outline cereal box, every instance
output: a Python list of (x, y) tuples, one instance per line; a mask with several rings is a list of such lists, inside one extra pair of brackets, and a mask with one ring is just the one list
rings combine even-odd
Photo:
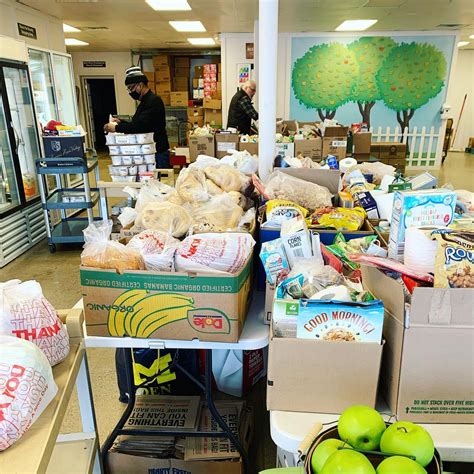
[(392, 218), (390, 230), (389, 245), (389, 257), (403, 262), (405, 238), (405, 230), (409, 227), (434, 226), (438, 225), (447, 226), (452, 222), (455, 210), (456, 200), (456, 193), (445, 189), (436, 189), (432, 190), (404, 191), (397, 191), (394, 198)]
[(380, 344), (382, 335), (384, 312), (383, 302), (379, 299), (365, 303), (358, 303), (316, 300), (299, 300), (297, 319), (297, 338), (327, 341), (372, 342)]

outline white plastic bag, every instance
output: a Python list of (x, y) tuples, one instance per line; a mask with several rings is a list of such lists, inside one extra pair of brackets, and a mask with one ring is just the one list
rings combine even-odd
[(223, 164), (227, 164), (231, 166), (235, 167), (242, 173), (250, 176), (251, 175), (257, 173), (258, 169), (258, 159), (255, 155), (251, 155), (247, 150), (242, 151), (232, 150), (227, 150), (228, 155), (223, 157), (220, 161)]
[(206, 234), (199, 234), (187, 237), (178, 247), (175, 259), (176, 270), (186, 272), (196, 272), (215, 271), (229, 273), (238, 273), (244, 266), (252, 252), (255, 242), (251, 235), (246, 233), (210, 233)]
[(127, 228), (133, 224), (138, 214), (136, 210), (136, 209), (129, 207), (125, 207), (122, 212), (118, 217), (118, 219), (121, 224), (123, 228)]
[(179, 241), (170, 235), (160, 231), (146, 230), (135, 236), (128, 242), (127, 247), (139, 250), (143, 257), (145, 262), (146, 269), (153, 271), (166, 271), (171, 272), (174, 268), (174, 254)]
[(167, 197), (174, 189), (174, 188), (154, 179), (150, 179), (141, 187), (137, 199), (135, 207), (136, 211), (140, 212), (147, 204), (157, 202), (163, 202)]
[(9, 336), (0, 336), (0, 350), (1, 354), (0, 365), (0, 451), (4, 450), (15, 443), (29, 428), (54, 398), (58, 390), (54, 380), (51, 368), (45, 355), (36, 345), (28, 341)]
[(209, 196), (206, 185), (206, 176), (202, 170), (194, 168), (183, 168), (180, 173), (176, 181), (176, 190), (183, 201), (192, 203), (197, 202), (204, 202), (208, 200)]
[[(0, 284), (0, 335), (12, 336), (31, 341), (42, 350), (52, 367), (65, 359), (69, 352), (69, 336), (66, 328), (61, 321), (56, 311), (43, 294), (40, 284), (34, 280), (22, 282), (17, 279)], [(3, 352), (0, 362), (1, 363), (3, 357)]]

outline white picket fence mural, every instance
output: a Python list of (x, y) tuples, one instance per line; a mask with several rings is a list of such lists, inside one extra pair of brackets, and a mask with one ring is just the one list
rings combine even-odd
[(428, 130), (425, 126), (420, 129), (415, 126), (411, 131), (406, 127), (401, 134), (401, 130), (398, 126), (392, 131), (390, 127), (379, 127), (375, 129), (371, 126), (372, 138), (372, 142), (402, 142), (408, 144), (408, 151), (406, 167), (439, 167), (441, 164), (444, 136), (444, 123), (437, 132), (433, 126)]

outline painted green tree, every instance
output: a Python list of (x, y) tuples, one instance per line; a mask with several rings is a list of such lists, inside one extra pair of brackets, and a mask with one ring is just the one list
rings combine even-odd
[(316, 109), (321, 120), (334, 118), (337, 108), (347, 102), (350, 98), (351, 94), (358, 71), (358, 66), (353, 53), (340, 43), (331, 43), (314, 46), (303, 56), (295, 62), (292, 73), (292, 87), (297, 100), (307, 108)]
[(430, 99), (439, 94), (443, 87), (447, 68), (444, 54), (434, 46), (426, 43), (413, 43), (403, 43), (392, 49), (376, 75), (377, 85), (380, 91), (382, 99), (387, 107), (395, 111), (397, 115), (397, 120), (402, 130), (407, 127), (416, 110), (427, 103)]
[(349, 51), (353, 52), (359, 67), (359, 70), (352, 93), (352, 98), (357, 104), (363, 121), (367, 123), (370, 129), (370, 113), (376, 101), (381, 100), (381, 94), (376, 79), (376, 75), (385, 60), (391, 51), (397, 44), (391, 37), (378, 36), (376, 37), (362, 37), (358, 40), (348, 45)]

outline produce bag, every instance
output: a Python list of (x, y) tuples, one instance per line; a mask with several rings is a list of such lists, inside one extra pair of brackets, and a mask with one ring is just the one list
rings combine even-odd
[(154, 230), (164, 232), (170, 234), (176, 238), (182, 237), (188, 230), (193, 220), (187, 210), (180, 206), (169, 202), (156, 202), (147, 204), (141, 211), (135, 222), (135, 228), (139, 230)]
[(166, 233), (158, 231), (147, 230), (135, 235), (128, 243), (126, 247), (136, 249), (140, 252), (144, 259), (146, 269), (153, 271), (166, 271), (171, 272), (174, 268), (174, 255), (179, 240)]
[(110, 236), (113, 224), (111, 220), (105, 220), (91, 223), (87, 228), (83, 230), (84, 234), (85, 242), (84, 248), (81, 254), (81, 265), (88, 267), (108, 269), (114, 269), (120, 272), (128, 270), (145, 270), (145, 265), (140, 252), (135, 249), (127, 247), (119, 242), (110, 240)]
[(240, 272), (244, 267), (252, 252), (255, 242), (250, 234), (242, 233), (209, 233), (205, 234), (200, 234), (187, 237), (178, 247), (175, 258), (176, 271), (195, 272), (215, 271), (235, 274)]
[[(30, 341), (36, 345), (46, 356), (52, 367), (66, 358), (69, 352), (69, 338), (67, 330), (61, 321), (56, 311), (43, 294), (40, 284), (34, 280), (23, 282), (17, 279), (0, 284), (0, 335), (11, 336)], [(0, 362), (3, 362), (3, 352), (0, 348), (1, 353)]]
[(270, 199), (278, 199), (291, 201), (308, 210), (313, 210), (319, 207), (331, 206), (331, 199), (332, 195), (326, 187), (294, 177), (280, 171), (276, 171), (271, 174), (266, 183), (265, 189)]
[(53, 378), (51, 367), (44, 353), (34, 344), (28, 341), (14, 337), (0, 335), (1, 358), (0, 363), (0, 451), (4, 450), (15, 443), (29, 428), (41, 414), (56, 395), (58, 389)]

